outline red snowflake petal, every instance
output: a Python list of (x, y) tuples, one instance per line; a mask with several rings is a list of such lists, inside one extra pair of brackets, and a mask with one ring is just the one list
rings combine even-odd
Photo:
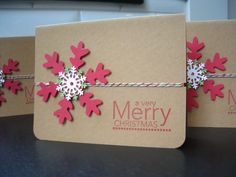
[(5, 97), (1, 96), (5, 93), (1, 90), (0, 91), (0, 107), (2, 103), (2, 102), (6, 102), (6, 101)]
[(69, 111), (70, 109), (74, 109), (74, 107), (72, 103), (65, 98), (59, 102), (59, 104), (61, 107), (61, 108), (55, 111), (54, 114), (54, 115), (58, 117), (59, 121), (59, 123), (63, 124), (66, 120), (72, 121), (73, 119), (71, 113)]
[(21, 85), (20, 81), (11, 79), (7, 79), (6, 81), (5, 79), (4, 86), (4, 87), (9, 89), (9, 91), (10, 89), (12, 93), (16, 94), (18, 90), (19, 91), (22, 90), (21, 86), (19, 85)]
[(102, 83), (106, 84), (108, 82), (106, 78), (105, 77), (109, 75), (110, 73), (111, 75), (111, 71), (108, 69), (103, 69), (104, 67), (105, 66), (101, 63), (100, 62), (97, 66), (96, 70), (95, 71), (94, 73), (93, 69), (90, 68), (86, 74), (85, 77), (86, 75), (86, 80), (91, 84), (93, 85), (96, 84), (96, 80), (98, 80)]
[(93, 96), (93, 94), (89, 92), (85, 92), (82, 96), (79, 97), (80, 105), (84, 107), (85, 105), (86, 107), (86, 115), (89, 116), (93, 113), (91, 112), (93, 112), (98, 115), (102, 114), (101, 113), (100, 109), (97, 107), (102, 104), (102, 101), (98, 99), (91, 99)]
[(213, 102), (216, 98), (216, 96), (220, 97), (224, 97), (224, 93), (220, 91), (224, 88), (224, 85), (222, 84), (214, 85), (214, 80), (207, 80), (205, 81), (204, 82), (203, 89), (205, 93), (208, 93), (209, 90), (211, 94), (211, 100), (213, 100)]
[(195, 89), (191, 88), (187, 90), (187, 106), (188, 112), (191, 112), (193, 107), (198, 108), (198, 103), (195, 99), (198, 95)]
[(42, 88), (37, 92), (37, 96), (38, 95), (43, 97), (43, 101), (47, 102), (51, 94), (53, 97), (56, 97), (58, 91), (56, 90), (57, 84), (54, 83), (50, 81), (48, 85), (45, 84), (41, 82), (40, 84), (39, 82), (39, 86)]
[(54, 74), (58, 74), (60, 72), (64, 72), (64, 62), (63, 62), (59, 60), (59, 56), (57, 52), (53, 52), (53, 54), (52, 55), (46, 54), (45, 55), (45, 59), (48, 61), (44, 63), (43, 66), (48, 69), (52, 69), (51, 73), (52, 72)]
[(12, 74), (12, 71), (18, 71), (19, 70), (18, 67), (19, 62), (15, 60), (11, 59), (8, 59), (8, 63), (3, 65), (2, 70), (3, 68), (3, 73), (6, 74)]
[(85, 56), (88, 55), (90, 51), (88, 50), (90, 49), (84, 48), (84, 43), (81, 41), (80, 41), (77, 46), (77, 47), (72, 45), (71, 47), (71, 51), (72, 51), (75, 57), (71, 57), (70, 60), (71, 64), (77, 69), (84, 65), (86, 63), (81, 59)]
[(202, 54), (198, 52), (205, 47), (203, 42), (199, 43), (198, 40), (198, 38), (196, 37), (194, 37), (192, 42), (187, 42), (187, 48), (191, 51), (187, 52), (187, 56), (188, 58), (193, 60), (198, 59), (202, 57)]
[(227, 60), (227, 58), (226, 57), (222, 57), (222, 59), (219, 54), (220, 53), (215, 53), (214, 58), (213, 56), (213, 61), (209, 60), (211, 59), (207, 59), (206, 63), (205, 61), (205, 67), (209, 72), (214, 73), (216, 72), (215, 69), (216, 68), (223, 71), (225, 70), (225, 66), (223, 65)]

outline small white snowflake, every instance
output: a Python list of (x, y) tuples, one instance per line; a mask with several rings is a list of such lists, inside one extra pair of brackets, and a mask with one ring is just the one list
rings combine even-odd
[(5, 76), (2, 69), (0, 69), (0, 87), (2, 87), (5, 81)]
[(203, 85), (204, 81), (208, 79), (207, 76), (207, 69), (206, 71), (204, 63), (199, 63), (196, 59), (194, 62), (190, 59), (188, 59), (187, 64), (187, 79), (188, 87), (196, 89), (200, 86)]
[(78, 71), (73, 65), (70, 69), (66, 69), (66, 71), (64, 72), (60, 72), (58, 76), (58, 85), (56, 89), (68, 100), (75, 99), (79, 98), (77, 97), (83, 95), (83, 90), (87, 87), (86, 78), (87, 77), (83, 76), (82, 72)]

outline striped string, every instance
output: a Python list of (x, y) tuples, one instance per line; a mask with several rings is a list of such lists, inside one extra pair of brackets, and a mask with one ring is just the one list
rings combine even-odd
[[(101, 83), (92, 84), (88, 83), (86, 84), (90, 87), (166, 87), (164, 88), (169, 87), (184, 87), (185, 85), (185, 83), (163, 83), (165, 82), (159, 83), (132, 83), (134, 82), (130, 83), (125, 83), (117, 82), (115, 83), (109, 83), (105, 84)], [(46, 85), (49, 85), (49, 83), (42, 82)], [(39, 82), (35, 84), (37, 85), (35, 86), (39, 86)]]
[(215, 74), (209, 73), (207, 75), (208, 78), (236, 78), (236, 73), (220, 74), (217, 74), (213, 73)]
[[(123, 82), (114, 82), (116, 83), (111, 83), (105, 84), (101, 83), (97, 83), (94, 85), (88, 83), (88, 86), (93, 87), (166, 87), (184, 87), (185, 85), (185, 83), (174, 83), (162, 82), (158, 83), (154, 82), (139, 82), (137, 83), (133, 82), (129, 83)], [(207, 76), (209, 78), (236, 78), (236, 73), (220, 74), (215, 74), (217, 73), (211, 74), (213, 73), (208, 73)], [(6, 75), (6, 79), (34, 79), (34, 74), (26, 74), (24, 75)], [(39, 84), (40, 83), (36, 83), (37, 87)], [(44, 83), (47, 85), (48, 85), (48, 83)]]
[(186, 85), (183, 83), (167, 83), (163, 82), (159, 83), (142, 83), (144, 82), (136, 83), (123, 83), (117, 82), (119, 83), (109, 83), (107, 84), (97, 83), (94, 85), (89, 84), (88, 86), (93, 87), (183, 87)]
[(6, 79), (34, 79), (34, 74), (26, 74), (24, 75), (6, 75)]

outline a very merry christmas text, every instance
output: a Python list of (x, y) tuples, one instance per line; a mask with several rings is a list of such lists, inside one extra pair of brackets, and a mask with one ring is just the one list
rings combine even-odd
[(169, 118), (171, 117), (172, 109), (171, 107), (163, 107), (159, 105), (157, 101), (136, 101), (134, 102), (128, 101), (120, 103), (116, 101), (113, 101), (113, 115), (112, 115), (114, 122), (114, 127), (136, 128), (154, 128), (163, 127), (167, 126)]

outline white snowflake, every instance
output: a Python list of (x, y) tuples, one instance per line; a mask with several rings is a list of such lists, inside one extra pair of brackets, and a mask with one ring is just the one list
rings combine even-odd
[(5, 76), (2, 69), (0, 69), (0, 87), (2, 87), (4, 82), (5, 82)]
[(87, 87), (86, 78), (82, 73), (73, 66), (69, 69), (67, 68), (65, 72), (60, 72), (58, 78), (58, 85), (56, 89), (68, 100), (74, 99), (75, 101), (79, 96), (83, 95), (83, 90)]
[(188, 59), (187, 64), (187, 79), (188, 87), (196, 89), (200, 86), (203, 85), (204, 81), (208, 79), (207, 76), (207, 69), (206, 71), (204, 63), (199, 63), (196, 59), (194, 62), (190, 59)]

